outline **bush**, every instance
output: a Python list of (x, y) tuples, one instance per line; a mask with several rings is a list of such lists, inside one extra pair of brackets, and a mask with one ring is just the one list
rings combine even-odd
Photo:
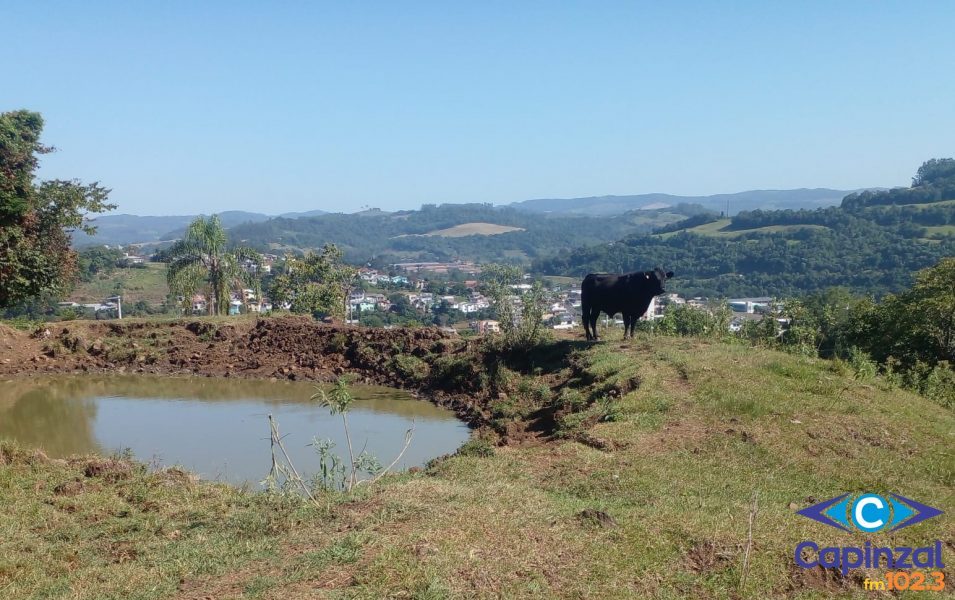
[(578, 412), (587, 407), (587, 400), (579, 390), (571, 388), (563, 388), (557, 398), (557, 405), (562, 409), (571, 412)]
[(922, 381), (921, 390), (922, 394), (938, 403), (946, 408), (955, 409), (955, 372), (948, 362), (943, 361), (934, 367)]
[(469, 356), (442, 356), (436, 360), (431, 369), (431, 379), (435, 387), (459, 390), (464, 389), (477, 390), (486, 389), (488, 382), (486, 373)]
[(516, 372), (506, 367), (499, 361), (494, 361), (489, 370), (491, 374), (492, 391), (496, 393), (513, 393), (517, 388), (521, 380), (521, 376)]
[(690, 336), (707, 336), (721, 338), (728, 335), (728, 328), (732, 313), (726, 303), (706, 309), (683, 305), (670, 306), (663, 317), (655, 328), (658, 332), (669, 335)]
[(481, 438), (476, 438), (468, 441), (457, 450), (456, 455), (470, 457), (490, 457), (495, 455), (495, 447), (488, 441)]
[(849, 351), (848, 363), (855, 378), (862, 380), (868, 380), (874, 378), (878, 371), (878, 365), (869, 355), (854, 345)]
[(528, 405), (535, 407), (540, 407), (548, 404), (552, 396), (551, 389), (545, 383), (536, 381), (532, 379), (523, 379), (518, 385), (516, 394), (522, 403)]
[(407, 354), (399, 354), (394, 357), (393, 362), (394, 367), (397, 373), (410, 380), (419, 383), (425, 381), (430, 374), (430, 367), (427, 362), (417, 357)]

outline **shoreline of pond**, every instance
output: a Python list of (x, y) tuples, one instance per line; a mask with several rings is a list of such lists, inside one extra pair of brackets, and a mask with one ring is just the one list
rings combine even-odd
[[(339, 455), (345, 447), (341, 418), (311, 398), (315, 389), (307, 382), (282, 382), (131, 375), (54, 375), (9, 380), (0, 390), (0, 437), (57, 459), (79, 456), (129, 456), (148, 464), (182, 467), (206, 480), (256, 484), (268, 471), (268, 427), (274, 415), (287, 449), (301, 470), (312, 472), (320, 468), (318, 456), (311, 446), (316, 439), (329, 441)], [(422, 467), (435, 458), (451, 454), (470, 439), (472, 430), (450, 410), (414, 399), (408, 391), (383, 386), (348, 386), (353, 399), (348, 418), (352, 437), (365, 442), (371, 455), (389, 461), (409, 429), (414, 430), (414, 443), (408, 447), (399, 469)]]
[(329, 384), (344, 376), (353, 384), (378, 385), (407, 391), (419, 399), (450, 410), (476, 430), (488, 424), (482, 399), (436, 382), (430, 369), (433, 362), (450, 357), (471, 360), (469, 343), (434, 328), (369, 329), (323, 323), (307, 317), (285, 316), (250, 319), (205, 318), (169, 320), (69, 321), (44, 324), (31, 333), (4, 328), (0, 332), (0, 347), (6, 347), (0, 364), (0, 377), (30, 377), (38, 375), (151, 375), (167, 377), (232, 378), (271, 381), (301, 381)]

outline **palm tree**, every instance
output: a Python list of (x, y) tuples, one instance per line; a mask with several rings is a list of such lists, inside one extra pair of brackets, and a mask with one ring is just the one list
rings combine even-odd
[[(253, 288), (258, 298), (260, 286), (256, 275), (261, 269), (261, 256), (255, 251), (246, 247), (227, 248), (227, 237), (218, 217), (214, 215), (209, 218), (199, 217), (190, 224), (182, 240), (175, 243), (169, 250), (170, 261), (167, 268), (167, 280), (171, 292), (184, 297), (187, 302), (200, 287), (207, 286), (209, 293), (207, 306), (209, 315), (227, 314), (230, 301), (230, 292), (235, 289)], [(254, 269), (243, 266), (254, 265)]]

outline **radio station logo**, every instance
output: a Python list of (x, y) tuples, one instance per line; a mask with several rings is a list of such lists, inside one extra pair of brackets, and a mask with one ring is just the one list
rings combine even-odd
[(848, 532), (857, 531), (872, 533), (887, 531), (893, 531), (919, 523), (943, 513), (943, 511), (896, 494), (889, 494), (885, 497), (877, 494), (867, 493), (856, 496), (846, 494), (821, 502), (797, 512), (802, 515), (816, 521)]
[[(888, 569), (881, 578), (864, 578), (864, 590), (912, 591), (941, 591), (945, 589), (945, 578), (942, 541), (936, 540), (933, 544), (917, 547), (908, 546), (886, 547), (866, 540), (863, 545), (829, 546), (806, 539), (797, 545), (793, 556), (797, 566), (808, 569), (819, 567), (837, 569), (846, 577), (853, 568)], [(796, 511), (802, 516), (846, 532), (870, 534), (896, 531), (941, 515), (943, 511), (897, 494), (882, 495), (873, 493), (853, 494), (847, 493)]]

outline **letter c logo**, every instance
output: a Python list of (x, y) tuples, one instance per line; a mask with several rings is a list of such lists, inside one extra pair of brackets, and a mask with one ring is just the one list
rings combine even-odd
[(854, 504), (852, 510), (852, 519), (855, 525), (863, 531), (872, 532), (878, 531), (884, 528), (889, 522), (889, 509), (888, 504), (884, 499), (877, 495), (873, 494), (867, 494), (858, 498)]

